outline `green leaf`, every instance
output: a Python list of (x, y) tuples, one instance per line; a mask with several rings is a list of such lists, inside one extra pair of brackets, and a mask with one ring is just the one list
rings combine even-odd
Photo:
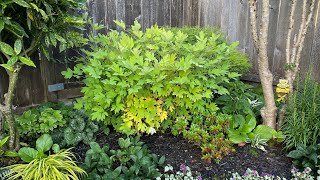
[(2, 42), (0, 42), (0, 50), (5, 54), (10, 55), (14, 55), (15, 53), (15, 52), (11, 46), (6, 43)]
[(16, 54), (19, 54), (21, 52), (22, 46), (22, 40), (21, 39), (17, 39), (14, 44), (14, 52), (15, 50)]
[(53, 144), (52, 147), (53, 152), (57, 154), (60, 150), (60, 146), (57, 144)]
[(161, 165), (164, 164), (165, 160), (165, 157), (164, 156), (160, 156), (162, 157), (160, 158), (158, 163)]
[(20, 155), (15, 151), (14, 151), (8, 150), (10, 151), (5, 151), (4, 156), (9, 157), (17, 157)]
[(242, 129), (238, 129), (243, 133), (248, 133), (252, 131), (256, 126), (256, 119), (254, 115), (249, 114), (249, 115), (246, 116), (246, 120), (245, 124), (240, 128)]
[(73, 71), (69, 68), (68, 67), (66, 71), (62, 71), (61, 74), (65, 77), (63, 78), (70, 79), (73, 75)]
[(12, 72), (13, 70), (14, 72), (14, 69), (12, 65), (6, 64), (0, 64), (0, 66), (1, 66), (8, 70)]
[(29, 162), (30, 162), (35, 159), (38, 153), (38, 151), (32, 148), (28, 147), (24, 147), (20, 149), (18, 153), (20, 157), (23, 161), (28, 163)]
[(253, 132), (255, 133), (253, 134), (260, 135), (258, 136), (262, 139), (268, 140), (267, 141), (273, 138), (271, 137), (273, 136), (272, 133), (273, 129), (271, 127), (264, 125), (258, 125)]
[(4, 28), (4, 24), (5, 24), (3, 20), (1, 18), (0, 21), (0, 34), (1, 32)]
[(37, 139), (36, 143), (36, 147), (38, 151), (42, 150), (44, 152), (48, 151), (52, 147), (53, 143), (51, 136), (48, 134), (44, 134), (39, 138)]
[(28, 66), (36, 67), (36, 66), (32, 60), (28, 57), (28, 58), (20, 56), (19, 55), (19, 60), (24, 64)]
[(9, 138), (9, 137), (10, 136), (6, 137), (1, 140), (0, 141), (0, 150), (2, 146), (6, 143)]
[(302, 152), (298, 150), (294, 150), (290, 152), (289, 153), (287, 156), (294, 159), (298, 159), (304, 156), (305, 154)]
[(31, 7), (28, 3), (23, 0), (14, 0), (15, 3), (21, 6), (26, 8), (30, 8)]
[(228, 136), (230, 141), (235, 144), (238, 144), (246, 141), (248, 137), (246, 134), (243, 134), (239, 132), (234, 130), (230, 130)]
[(125, 23), (121, 20), (122, 21), (114, 20), (115, 23), (124, 30), (126, 29), (126, 27)]

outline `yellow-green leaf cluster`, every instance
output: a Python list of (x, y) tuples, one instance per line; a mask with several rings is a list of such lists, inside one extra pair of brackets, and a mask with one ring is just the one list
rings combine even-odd
[[(189, 35), (180, 31), (175, 32), (154, 26), (142, 31), (139, 23), (135, 21), (134, 25), (122, 32), (112, 31), (105, 35), (101, 34), (94, 38), (90, 50), (86, 50), (87, 59), (73, 71), (64, 74), (69, 77), (82, 71), (85, 76), (85, 87), (81, 90), (84, 94), (83, 101), (78, 103), (77, 107), (85, 109), (93, 120), (103, 121), (107, 124), (112, 124), (117, 130), (129, 134), (143, 132), (154, 133), (164, 120), (173, 121), (178, 117), (193, 114), (207, 116), (216, 112), (218, 108), (213, 101), (214, 96), (229, 93), (223, 84), (240, 76), (240, 73), (232, 69), (235, 58), (236, 43), (230, 45), (225, 42), (218, 41), (220, 34), (211, 34), (200, 31), (193, 35), (195, 40), (191, 42), (187, 40)], [(239, 60), (246, 64), (247, 59), (242, 56)], [(116, 22), (123, 28), (127, 27), (122, 23)]]
[(280, 79), (278, 84), (277, 85), (276, 89), (277, 97), (277, 102), (285, 103), (286, 99), (287, 96), (290, 91), (289, 86), (288, 80), (282, 79)]

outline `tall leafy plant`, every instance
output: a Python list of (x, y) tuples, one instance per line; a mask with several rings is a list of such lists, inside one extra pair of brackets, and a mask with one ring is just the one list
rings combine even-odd
[(74, 70), (69, 69), (63, 74), (68, 78), (84, 74), (86, 86), (81, 90), (84, 94), (84, 105), (81, 101), (76, 105), (88, 111), (93, 120), (103, 121), (114, 126), (119, 131), (129, 134), (141, 132), (154, 133), (160, 126), (163, 121), (169, 118), (174, 119), (180, 116), (186, 116), (190, 114), (207, 116), (215, 112), (217, 108), (211, 98), (216, 94), (225, 94), (229, 92), (221, 84), (241, 75), (236, 71), (232, 70), (233, 62), (240, 61), (244, 66), (249, 62), (242, 56), (233, 56), (238, 43), (228, 44), (219, 40), (220, 34), (206, 34), (201, 31), (194, 35), (196, 41), (192, 42), (187, 41), (189, 35), (179, 31), (175, 32), (154, 26), (143, 32), (139, 23), (135, 22), (131, 29), (126, 30), (123, 22), (115, 22), (126, 31), (120, 32), (112, 31), (107, 35), (100, 35), (92, 40), (97, 43), (92, 45), (90, 51), (86, 51), (87, 59), (84, 63), (77, 66)]
[[(6, 71), (9, 77), (8, 91), (5, 95), (3, 104), (0, 103), (0, 111), (3, 115), (5, 120), (8, 124), (10, 136), (9, 141), (9, 147), (12, 149), (17, 149), (19, 144), (19, 137), (15, 130), (17, 130), (12, 109), (14, 93), (18, 79), (19, 73), (23, 65), (35, 67), (35, 63), (30, 57), (35, 53), (41, 51), (44, 55), (48, 56), (48, 47), (53, 46), (59, 46), (60, 52), (75, 45), (79, 45), (85, 41), (81, 34), (76, 32), (70, 27), (82, 28), (84, 24), (83, 18), (72, 15), (74, 10), (77, 10), (83, 8), (83, 4), (78, 0), (61, 0), (57, 1), (45, 0), (39, 0), (35, 1), (31, 0), (16, 0), (12, 1), (6, 0), (0, 2), (0, 64)], [(0, 121), (0, 135), (2, 135), (4, 121)]]
[(286, 137), (285, 144), (286, 148), (291, 149), (289, 148), (297, 147), (297, 145), (301, 144), (305, 146), (310, 145), (314, 145), (318, 143), (320, 135), (320, 98), (319, 100), (320, 92), (320, 85), (315, 81), (311, 79), (311, 73), (309, 72), (304, 81), (298, 81), (296, 90), (289, 96), (285, 113), (284, 122), (282, 129), (283, 132)]

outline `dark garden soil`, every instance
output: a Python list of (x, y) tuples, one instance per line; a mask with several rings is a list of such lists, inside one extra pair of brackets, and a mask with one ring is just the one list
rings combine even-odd
[[(242, 147), (235, 146), (236, 151), (228, 156), (222, 159), (219, 164), (206, 162), (201, 159), (201, 149), (179, 136), (175, 137), (169, 134), (158, 134), (150, 136), (145, 136), (141, 137), (141, 140), (146, 143), (149, 149), (154, 153), (158, 155), (164, 155), (166, 158), (166, 163), (171, 164), (174, 168), (178, 168), (182, 164), (189, 166), (194, 173), (196, 171), (201, 173), (202, 177), (210, 179), (227, 179), (231, 176), (230, 172), (236, 172), (243, 174), (247, 168), (257, 170), (260, 174), (262, 172), (289, 178), (290, 176), (291, 163), (290, 159), (286, 157), (286, 153), (280, 144), (271, 145), (266, 148), (267, 152), (251, 148), (249, 144)], [(111, 149), (117, 148), (117, 142), (121, 135), (116, 133), (112, 133), (108, 136), (98, 135), (97, 141), (100, 145), (109, 144)], [(89, 147), (83, 144), (78, 146), (73, 150), (76, 152), (79, 162), (84, 161), (85, 153)]]

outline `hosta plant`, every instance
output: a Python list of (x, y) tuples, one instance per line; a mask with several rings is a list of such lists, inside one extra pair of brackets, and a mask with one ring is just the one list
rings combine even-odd
[[(11, 170), (5, 177), (10, 180), (17, 179), (31, 180), (54, 179), (63, 179), (68, 180), (70, 179), (77, 180), (81, 178), (78, 178), (86, 172), (77, 166), (73, 159), (76, 157), (70, 152), (70, 149), (64, 150), (60, 150), (60, 148), (57, 144), (53, 144), (52, 138), (47, 134), (45, 134), (36, 140), (36, 149), (28, 147), (21, 148), (18, 153), (23, 161), (27, 162), (27, 164), (16, 164), (6, 167)], [(52, 150), (52, 154), (50, 154), (50, 150)]]
[(170, 31), (155, 25), (143, 32), (139, 23), (135, 22), (131, 29), (125, 29), (125, 24), (121, 22), (115, 22), (125, 30), (123, 32), (112, 31), (106, 35), (100, 35), (92, 40), (94, 42), (86, 53), (87, 55), (82, 64), (77, 65), (74, 70), (69, 69), (63, 73), (65, 78), (84, 76), (85, 87), (81, 90), (84, 94), (83, 101), (79, 101), (77, 106), (85, 109), (93, 120), (103, 121), (114, 126), (117, 130), (127, 134), (146, 132), (151, 134), (157, 131), (163, 121), (175, 119), (180, 116), (186, 116), (190, 113), (208, 116), (216, 111), (216, 107), (212, 99), (215, 94), (224, 94), (229, 93), (222, 84), (241, 75), (232, 67), (234, 62), (239, 61), (247, 65), (247, 59), (242, 56), (234, 56), (238, 43), (229, 44), (220, 41), (220, 34), (207, 34), (201, 31), (191, 36), (197, 40), (193, 42), (187, 41), (189, 35), (179, 31)]
[(86, 154), (85, 163), (82, 165), (88, 174), (87, 180), (96, 180), (129, 179), (154, 179), (160, 176), (159, 168), (164, 164), (165, 159), (164, 157), (158, 158), (158, 156), (150, 153), (148, 149), (142, 144), (144, 143), (139, 140), (139, 136), (135, 138), (125, 138), (127, 139), (120, 138), (118, 142), (120, 148), (115, 150), (110, 150), (108, 144), (101, 147), (95, 142), (90, 143), (91, 150), (90, 148)]

